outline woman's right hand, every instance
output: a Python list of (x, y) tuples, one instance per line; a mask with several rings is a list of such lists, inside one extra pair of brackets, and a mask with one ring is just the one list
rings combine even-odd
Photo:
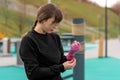
[(63, 65), (65, 70), (70, 69), (75, 67), (76, 63), (76, 59), (74, 57), (72, 60), (64, 62)]

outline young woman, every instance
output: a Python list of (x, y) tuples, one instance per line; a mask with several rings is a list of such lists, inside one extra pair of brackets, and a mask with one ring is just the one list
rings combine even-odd
[(39, 10), (37, 15), (35, 23), (31, 31), (28, 32), (23, 38), (21, 42), (20, 51), (20, 55), (22, 60), (23, 60), (26, 73), (29, 80), (63, 80), (60, 75), (60, 73), (65, 71), (65, 70), (73, 68), (76, 64), (76, 60), (75, 58), (69, 61), (68, 61), (64, 55), (64, 52), (61, 44), (60, 37), (56, 34), (54, 32), (55, 29), (57, 28), (63, 17), (60, 10), (54, 5), (52, 4), (47, 4), (43, 6), (39, 9)]

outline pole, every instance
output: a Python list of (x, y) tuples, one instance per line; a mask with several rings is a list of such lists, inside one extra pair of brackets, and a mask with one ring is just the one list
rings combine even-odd
[(99, 14), (98, 17), (98, 40), (100, 37), (100, 26), (101, 28), (100, 22), (101, 14)]
[(17, 66), (19, 66), (23, 65), (23, 62), (20, 57), (19, 50), (21, 42), (21, 40), (19, 40), (15, 42), (15, 45), (17, 57)]
[(48, 3), (51, 3), (51, 0), (48, 0)]
[[(119, 26), (118, 31), (119, 29), (118, 35), (120, 38), (120, 23), (119, 23)], [(120, 12), (118, 16), (119, 16), (119, 22), (120, 22)]]
[(118, 39), (120, 42), (120, 12), (118, 15), (119, 18), (118, 19)]
[(5, 25), (8, 26), (8, 14), (7, 16), (8, 10), (8, 1), (6, 0), (4, 1), (6, 10), (5, 11)]
[(107, 50), (108, 52), (107, 47), (108, 34), (108, 13), (107, 4), (107, 0), (106, 0), (105, 5), (105, 57), (107, 57)]
[(81, 49), (80, 50), (75, 56), (75, 57), (77, 61), (76, 65), (73, 70), (73, 80), (84, 80), (84, 56), (85, 50), (84, 43), (85, 39), (84, 41), (85, 35), (84, 37), (84, 32), (85, 28), (84, 30), (85, 26), (85, 22), (83, 18), (77, 18), (73, 19), (72, 33), (72, 34), (74, 38), (74, 40), (79, 41), (81, 45)]

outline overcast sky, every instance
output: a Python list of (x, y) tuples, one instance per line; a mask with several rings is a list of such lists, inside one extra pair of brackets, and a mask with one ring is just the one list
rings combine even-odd
[(89, 0), (90, 1), (95, 2), (101, 6), (104, 7), (105, 6), (105, 2), (107, 1), (107, 7), (112, 7), (113, 5), (119, 1), (120, 1), (120, 0)]

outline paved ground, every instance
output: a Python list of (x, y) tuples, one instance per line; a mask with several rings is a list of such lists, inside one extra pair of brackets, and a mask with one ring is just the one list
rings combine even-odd
[(16, 65), (16, 57), (0, 57), (0, 66), (7, 66)]
[[(108, 41), (108, 54), (106, 55), (110, 56), (115, 57), (120, 59), (120, 40), (118, 39), (112, 39)], [(94, 49), (85, 51), (85, 58), (91, 58), (98, 57), (98, 48)], [(103, 57), (105, 54), (105, 44), (103, 47)], [(95, 44), (98, 44), (98, 40), (97, 42), (96, 40)], [(98, 46), (99, 46), (100, 45), (98, 45)]]
[[(111, 57), (119, 58), (120, 60), (120, 40), (116, 39), (112, 40), (109, 40), (108, 43), (108, 56), (113, 56)], [(0, 57), (0, 66), (7, 66), (12, 65), (16, 65), (16, 57)], [(93, 49), (85, 51), (85, 59), (98, 57), (98, 48), (94, 48), (96, 49)], [(96, 41), (95, 44), (98, 44), (98, 41)], [(104, 50), (103, 52), (105, 52)]]

